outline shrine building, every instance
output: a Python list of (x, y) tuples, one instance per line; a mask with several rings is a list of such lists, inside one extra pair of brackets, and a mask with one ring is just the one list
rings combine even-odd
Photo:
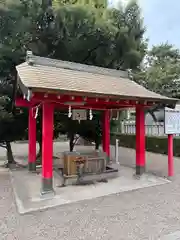
[(93, 111), (103, 111), (103, 116), (102, 121), (103, 125), (102, 148), (106, 156), (110, 159), (110, 110), (120, 110), (128, 108), (136, 108), (136, 174), (141, 175), (145, 170), (145, 114), (143, 110), (157, 106), (170, 106), (174, 107), (177, 103), (177, 99), (169, 98), (148, 90), (128, 78), (128, 73), (124, 71), (103, 68), (41, 57), (32, 55), (32, 52), (27, 52), (27, 57), (25, 62), (17, 66), (17, 86), (20, 90), (21, 96), (16, 96), (15, 103), (17, 107), (27, 107), (29, 110), (29, 125), (28, 129), (29, 141), (29, 155), (28, 157), (29, 171), (36, 171), (36, 118), (38, 113), (38, 109), (42, 107), (42, 194), (53, 190), (53, 135), (54, 113), (54, 109), (67, 109), (71, 118), (71, 109), (85, 109), (89, 111), (91, 120), (93, 116)]

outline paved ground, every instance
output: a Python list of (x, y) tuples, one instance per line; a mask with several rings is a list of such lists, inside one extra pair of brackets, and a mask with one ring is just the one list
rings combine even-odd
[(118, 194), (126, 191), (130, 191), (139, 189), (149, 187), (166, 184), (170, 184), (170, 181), (164, 178), (155, 176), (151, 174), (144, 174), (140, 179), (134, 178), (134, 169), (127, 167), (121, 166), (118, 172), (111, 174), (112, 179), (108, 179), (108, 183), (101, 182), (95, 183), (97, 184), (92, 184), (77, 186), (70, 185), (65, 187), (59, 187), (62, 183), (62, 179), (58, 173), (54, 171), (54, 177), (53, 181), (54, 185), (55, 195), (48, 195), (44, 197), (40, 196), (41, 182), (41, 174), (28, 173), (27, 169), (19, 169), (11, 171), (12, 186), (14, 191), (14, 194), (19, 214), (23, 214), (41, 210), (67, 204), (71, 204), (76, 202), (95, 199), (95, 198), (108, 196), (114, 194)]
[[(130, 240), (128, 239), (141, 240), (147, 239), (154, 240), (162, 239), (167, 234), (177, 232), (180, 228), (180, 160), (176, 159), (175, 162), (176, 170), (176, 177), (172, 183), (150, 188), (147, 188), (131, 192), (122, 193), (92, 200), (86, 201), (49, 210), (21, 216), (17, 213), (14, 201), (8, 172), (0, 170), (0, 240), (53, 240), (57, 239), (66, 240), (75, 240), (79, 239), (92, 240), (99, 239), (108, 240)], [(167, 157), (148, 153), (147, 170), (153, 171), (157, 168), (156, 173), (163, 175), (167, 175), (166, 167)], [(120, 148), (120, 162), (132, 166), (134, 157), (134, 151)], [(14, 148), (16, 152), (23, 153), (25, 146), (20, 145)], [(169, 235), (168, 239), (171, 240), (173, 235)]]

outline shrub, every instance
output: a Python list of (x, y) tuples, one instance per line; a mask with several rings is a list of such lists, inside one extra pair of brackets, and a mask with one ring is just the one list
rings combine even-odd
[[(168, 141), (167, 136), (162, 137), (152, 136), (146, 136), (146, 151), (163, 154), (168, 154)], [(136, 149), (136, 136), (134, 135), (116, 134), (112, 134), (111, 137), (111, 144), (114, 145), (115, 145), (115, 139), (119, 139), (119, 145), (123, 147), (132, 148)], [(180, 157), (180, 139), (179, 137), (175, 137), (174, 140), (174, 156)]]

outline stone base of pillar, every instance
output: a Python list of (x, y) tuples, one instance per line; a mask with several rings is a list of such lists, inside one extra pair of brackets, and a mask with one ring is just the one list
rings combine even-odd
[(42, 178), (42, 182), (41, 195), (50, 194), (54, 194), (53, 183), (53, 179), (51, 178)]
[(29, 162), (28, 164), (28, 168), (29, 172), (36, 172), (36, 162)]
[(141, 176), (144, 172), (145, 174), (145, 166), (140, 166), (136, 165), (136, 175)]

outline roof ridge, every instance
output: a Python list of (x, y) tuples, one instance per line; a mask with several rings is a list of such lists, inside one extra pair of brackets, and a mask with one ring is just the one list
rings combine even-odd
[(32, 66), (35, 65), (49, 66), (53, 67), (60, 68), (68, 69), (77, 71), (86, 72), (104, 75), (109, 76), (119, 77), (124, 78), (129, 78), (129, 75), (127, 71), (112, 69), (94, 66), (92, 65), (83, 64), (79, 63), (66, 61), (49, 58), (33, 55), (32, 51), (27, 51), (26, 58), (26, 60), (27, 64)]

